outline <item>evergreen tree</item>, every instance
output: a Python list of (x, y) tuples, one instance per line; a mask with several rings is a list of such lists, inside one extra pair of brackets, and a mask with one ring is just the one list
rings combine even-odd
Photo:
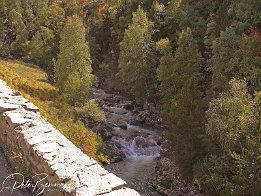
[(160, 84), (158, 88), (158, 92), (161, 104), (161, 112), (162, 116), (166, 116), (169, 112), (169, 107), (170, 101), (173, 97), (173, 95), (177, 93), (174, 87), (175, 83), (176, 80), (172, 78), (173, 74), (172, 69), (173, 69), (174, 57), (169, 39), (165, 38), (158, 41), (156, 45), (158, 50), (162, 56), (161, 55), (160, 61), (159, 68), (158, 66), (157, 72), (158, 82), (159, 80)]
[(60, 52), (57, 60), (54, 65), (56, 84), (59, 89), (63, 94), (66, 100), (70, 103), (76, 105), (80, 105), (84, 103), (90, 98), (91, 92), (91, 88), (96, 78), (92, 75), (91, 60), (89, 48), (88, 43), (85, 39), (85, 29), (82, 21), (78, 16), (74, 15), (74, 16), (68, 18), (63, 31), (61, 34), (60, 48)]
[(248, 35), (244, 35), (241, 37), (240, 48), (240, 49), (242, 60), (240, 67), (239, 75), (243, 78), (245, 78), (249, 85), (250, 92), (253, 93), (256, 91), (260, 91), (261, 89), (261, 35), (254, 31)]
[(155, 73), (155, 58), (153, 53), (154, 51), (154, 43), (152, 40), (153, 28), (153, 22), (149, 21), (145, 13), (141, 7), (139, 7), (136, 12), (133, 13), (133, 17), (132, 22), (125, 31), (123, 40), (120, 44), (119, 70), (119, 75), (124, 84), (124, 88), (131, 94), (135, 97), (136, 101), (141, 103), (149, 99), (153, 94), (155, 83), (156, 74)]
[(224, 90), (228, 85), (231, 78), (233, 77), (237, 77), (238, 76), (240, 61), (240, 50), (239, 46), (240, 42), (240, 36), (236, 34), (234, 29), (230, 27), (225, 30), (227, 31), (222, 31), (220, 37), (214, 40), (212, 46), (212, 51), (213, 55), (209, 61), (211, 65), (212, 69), (213, 76), (212, 79), (212, 86), (213, 86), (215, 90), (220, 91)]
[(259, 0), (239, 0), (237, 1), (232, 1), (229, 11), (229, 16), (231, 17), (232, 21), (232, 26), (240, 33), (244, 33), (247, 28), (251, 26), (260, 28), (261, 26), (261, 13), (260, 15), (261, 4)]
[[(181, 32), (178, 42), (178, 46), (172, 62), (169, 52), (166, 53), (161, 59), (161, 63), (158, 70), (158, 75), (160, 82), (160, 94), (163, 101), (161, 110), (163, 118), (169, 130), (168, 135), (169, 141), (169, 146), (171, 150), (175, 149), (176, 155), (176, 159), (183, 167), (185, 174), (191, 174), (192, 165), (199, 150), (200, 153), (200, 142), (197, 137), (198, 135), (202, 134), (202, 124), (203, 119), (201, 98), (202, 96), (200, 84), (201, 79), (200, 68), (203, 62), (202, 56), (199, 52), (197, 43), (193, 38), (191, 30), (189, 28)], [(167, 43), (167, 51), (169, 51), (169, 44)]]

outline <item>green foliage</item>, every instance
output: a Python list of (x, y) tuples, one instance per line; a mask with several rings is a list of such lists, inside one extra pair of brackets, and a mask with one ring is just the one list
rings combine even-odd
[[(186, 4), (182, 5), (183, 2), (180, 0), (172, 0), (168, 5), (166, 8), (166, 14), (164, 28), (170, 34), (174, 32), (182, 31), (182, 29), (185, 29), (189, 27), (193, 32), (195, 38), (198, 42), (198, 44), (203, 45), (203, 36), (206, 30), (206, 22), (204, 19), (196, 9), (192, 6)], [(169, 38), (173, 39), (172, 36)]]
[(124, 89), (135, 97), (136, 101), (142, 103), (149, 99), (153, 94), (154, 89), (155, 73), (155, 62), (153, 53), (154, 51), (154, 44), (152, 38), (153, 30), (152, 32), (153, 23), (150, 21), (148, 19), (145, 12), (139, 7), (135, 13), (133, 13), (133, 17), (132, 22), (125, 31), (123, 40), (120, 44), (119, 70), (119, 75), (124, 85)]
[(157, 75), (160, 82), (160, 84), (158, 88), (159, 90), (159, 94), (161, 102), (162, 102), (161, 107), (161, 112), (163, 116), (167, 115), (169, 111), (169, 106), (170, 102), (173, 97), (173, 94), (175, 94), (174, 84), (176, 81), (173, 76), (173, 69), (174, 57), (172, 51), (171, 45), (168, 39), (166, 38), (162, 39), (156, 43), (157, 49), (162, 55), (160, 59), (160, 64), (157, 70)]
[(82, 104), (86, 102), (90, 98), (91, 92), (91, 88), (96, 79), (94, 75), (92, 75), (91, 58), (88, 44), (85, 40), (85, 29), (81, 20), (78, 16), (74, 15), (74, 16), (68, 18), (63, 31), (61, 34), (60, 51), (58, 58), (54, 65), (56, 84), (59, 89), (63, 94), (68, 103), (76, 105)]
[(229, 15), (231, 16), (232, 20), (232, 26), (234, 27), (241, 33), (245, 31), (247, 27), (251, 26), (256, 27), (261, 27), (261, 15), (260, 11), (261, 7), (261, 4), (259, 0), (240, 0), (232, 3), (229, 10)]
[(213, 55), (211, 59), (210, 58), (210, 63), (212, 67), (213, 76), (212, 79), (212, 83), (214, 87), (218, 90), (222, 90), (227, 86), (230, 79), (238, 74), (240, 59), (240, 50), (239, 46), (240, 40), (240, 36), (236, 34), (233, 28), (228, 28), (223, 32), (222, 30), (220, 37), (213, 41), (212, 50)]
[(100, 109), (98, 105), (94, 100), (91, 100), (86, 103), (85, 104), (85, 105), (81, 107), (75, 108), (76, 111), (76, 115), (80, 118), (85, 119), (89, 119), (95, 122), (105, 122), (106, 118), (104, 112)]
[(203, 61), (202, 57), (198, 50), (197, 42), (193, 38), (192, 33), (190, 29), (183, 30), (179, 37), (177, 49), (173, 58), (171, 55), (171, 48), (168, 40), (164, 39), (157, 43), (158, 49), (160, 49), (163, 54), (160, 61), (160, 65), (158, 69), (158, 77), (160, 82), (159, 91), (162, 103), (161, 106), (161, 114), (169, 130), (168, 135), (169, 140), (168, 144), (170, 149), (176, 153), (176, 159), (178, 163), (183, 165), (184, 173), (187, 174), (191, 172), (191, 166), (195, 160), (198, 150), (200, 153), (200, 148), (199, 141), (197, 137), (202, 131), (202, 124), (203, 120), (201, 99), (202, 95), (200, 88), (200, 67)]
[(78, 0), (64, 0), (64, 9), (67, 17), (68, 16), (79, 15), (80, 13), (80, 1)]
[(208, 171), (204, 176), (203, 181), (207, 187), (215, 187), (211, 191), (221, 195), (258, 195), (261, 193), (260, 184), (261, 174), (260, 170), (261, 156), (261, 142), (260, 99), (260, 92), (256, 94), (254, 100), (247, 90), (247, 85), (245, 81), (241, 80), (232, 79), (230, 83), (230, 88), (222, 94), (220, 98), (214, 99), (211, 103), (207, 115), (207, 134), (211, 137), (212, 141), (217, 146), (207, 160), (206, 164)]
[(234, 28), (230, 27), (223, 32), (222, 30), (219, 38), (216, 38), (213, 42), (212, 47), (212, 51), (213, 55), (209, 61), (212, 67), (213, 76), (212, 79), (212, 84), (215, 89), (221, 92), (223, 90), (227, 87), (230, 79), (234, 77), (244, 79), (245, 77), (250, 84), (251, 91), (260, 89), (260, 70), (261, 72), (260, 63), (260, 58), (259, 51), (261, 50), (260, 46), (261, 40), (260, 36), (256, 35), (251, 35), (249, 36), (245, 35), (241, 36), (236, 33)]
[(258, 91), (261, 89), (261, 41), (261, 37), (257, 35), (247, 36), (245, 35), (241, 37), (241, 40), (240, 45), (242, 60), (240, 66), (240, 70), (239, 72), (241, 76), (245, 77), (248, 83), (249, 83), (249, 87), (251, 92)]
[(42, 66), (45, 70), (47, 69), (46, 65), (48, 65), (53, 62), (52, 61), (53, 56), (55, 48), (54, 44), (55, 44), (54, 40), (55, 38), (54, 33), (52, 30), (45, 27), (41, 27), (41, 28), (42, 29), (37, 32), (36, 33), (32, 39), (29, 46), (28, 47), (28, 54), (29, 58), (33, 60), (36, 64)]
[[(169, 106), (174, 96), (178, 94), (182, 87), (187, 81), (191, 80), (198, 84), (200, 77), (199, 71), (203, 61), (202, 57), (198, 50), (198, 47), (196, 42), (193, 38), (191, 30), (189, 29), (183, 31), (180, 35), (178, 42), (178, 47), (173, 58), (171, 51), (171, 47), (168, 40), (162, 40), (162, 51), (164, 47), (164, 54), (161, 58), (161, 62), (157, 71), (158, 75), (158, 78), (161, 83), (159, 87), (159, 91), (161, 99), (163, 100), (162, 111), (167, 113), (171, 110)], [(160, 44), (159, 41), (157, 44), (158, 48)], [(186, 59), (186, 61), (183, 60)]]

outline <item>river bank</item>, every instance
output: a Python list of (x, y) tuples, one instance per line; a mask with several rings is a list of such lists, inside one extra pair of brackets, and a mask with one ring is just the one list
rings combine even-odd
[(135, 104), (135, 102), (126, 97), (116, 94), (107, 93), (103, 90), (99, 89), (94, 89), (93, 98), (105, 112), (106, 118), (106, 123), (102, 123), (94, 126), (93, 130), (98, 132), (104, 139), (107, 150), (105, 153), (111, 158), (111, 164), (104, 167), (107, 168), (106, 169), (124, 179), (128, 184), (130, 188), (133, 188), (139, 192), (142, 196), (161, 196), (159, 195), (174, 196), (182, 195), (191, 196), (201, 196), (198, 190), (193, 186), (187, 183), (180, 175), (177, 167), (175, 163), (166, 158), (160, 156), (162, 149), (163, 137), (164, 129), (162, 125), (161, 119), (156, 116), (155, 109), (153, 105), (148, 104), (144, 106), (139, 106)]
[(111, 161), (110, 165), (105, 166), (107, 170), (114, 173), (126, 181), (130, 187), (136, 189), (142, 196), (161, 196), (158, 192), (149, 185), (148, 180), (151, 175), (155, 172), (155, 167), (157, 163), (157, 159), (160, 155), (162, 139), (162, 131), (160, 119), (157, 119), (156, 116), (151, 115), (149, 111), (140, 106), (135, 105), (133, 101), (125, 97), (119, 95), (107, 93), (100, 89), (94, 89), (94, 95), (93, 97), (106, 114), (106, 123), (99, 124), (94, 126), (93, 129), (101, 134), (104, 140), (107, 150), (105, 153), (110, 157)]

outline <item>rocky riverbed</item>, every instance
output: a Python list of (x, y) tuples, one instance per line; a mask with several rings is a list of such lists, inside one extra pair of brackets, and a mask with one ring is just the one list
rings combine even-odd
[(142, 196), (159, 196), (160, 194), (149, 185), (148, 180), (151, 175), (155, 172), (155, 168), (157, 161), (157, 159), (160, 155), (162, 139), (162, 128), (161, 121), (154, 113), (155, 108), (150, 103), (145, 106), (136, 106), (133, 101), (125, 97), (119, 95), (106, 93), (102, 90), (96, 88), (94, 91), (94, 99), (104, 111), (106, 116), (106, 123), (95, 125), (93, 129), (101, 134), (105, 142), (107, 153), (111, 158), (111, 164), (105, 168), (114, 173), (126, 181), (130, 187), (136, 189)]
[(159, 156), (161, 148), (162, 138), (161, 136), (162, 130), (161, 120), (154, 114), (152, 107), (145, 109), (143, 107), (135, 105), (133, 101), (130, 100), (125, 97), (118, 95), (106, 93), (100, 89), (94, 89), (94, 99), (100, 106), (104, 111), (106, 115), (106, 123), (99, 124), (93, 127), (93, 131), (94, 130), (100, 133), (105, 140), (105, 143), (112, 163), (118, 162), (122, 160), (127, 157), (152, 156)]
[(107, 150), (105, 153), (111, 158), (111, 164), (105, 168), (114, 173), (126, 181), (130, 187), (136, 189), (142, 196), (158, 196), (162, 195), (171, 196), (179, 196), (183, 195), (190, 196), (198, 196), (203, 195), (193, 186), (189, 185), (186, 181), (182, 179), (175, 163), (166, 158), (160, 157), (160, 153), (162, 149), (162, 138), (163, 128), (161, 119), (156, 116), (153, 104), (146, 104), (143, 106), (138, 106), (131, 100), (120, 95), (107, 93), (100, 89), (94, 89), (93, 98), (105, 112), (106, 118), (106, 122), (94, 126), (93, 130), (97, 131), (104, 139)]
[(154, 188), (160, 193), (165, 196), (203, 196), (203, 195), (196, 186), (196, 185), (189, 184), (187, 181), (182, 178), (180, 174), (179, 169), (173, 160), (171, 161), (170, 159), (163, 157), (161, 157), (157, 162), (155, 169), (155, 173), (149, 178), (149, 182), (153, 188)]

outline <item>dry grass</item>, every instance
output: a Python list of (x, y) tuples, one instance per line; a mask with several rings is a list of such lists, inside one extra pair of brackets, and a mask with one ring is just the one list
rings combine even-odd
[(98, 136), (90, 130), (86, 130), (84, 124), (76, 117), (74, 108), (64, 102), (57, 89), (52, 85), (47, 82), (47, 78), (46, 74), (42, 70), (35, 66), (30, 64), (26, 64), (21, 62), (13, 61), (0, 60), (0, 79), (4, 80), (13, 90), (18, 91), (32, 102), (39, 107), (41, 113), (48, 121), (54, 125), (70, 140), (84, 152), (96, 159), (101, 160), (105, 160), (107, 159), (97, 152), (102, 144), (102, 142)]

